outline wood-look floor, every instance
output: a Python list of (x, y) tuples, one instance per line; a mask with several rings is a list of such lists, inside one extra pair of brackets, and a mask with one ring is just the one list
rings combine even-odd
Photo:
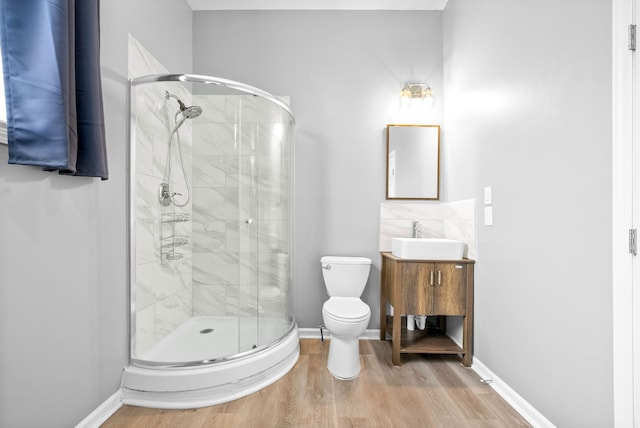
[(208, 427), (396, 427), (401, 428), (424, 427), (531, 427), (528, 423), (488, 386), (482, 383), (475, 372), (462, 366), (458, 356), (418, 355), (402, 355), (403, 366), (397, 367), (391, 365), (391, 342), (360, 340), (362, 370), (358, 378), (349, 382), (335, 379), (326, 368), (329, 343), (316, 340), (300, 340), (301, 354), (298, 362), (288, 374), (267, 388), (243, 398), (231, 402), (205, 408), (185, 410), (166, 410), (124, 406), (103, 424), (103, 428), (183, 427), (187, 428)]

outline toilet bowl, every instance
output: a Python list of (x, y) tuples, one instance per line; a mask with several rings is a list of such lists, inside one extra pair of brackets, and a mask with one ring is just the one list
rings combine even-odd
[(327, 367), (334, 377), (341, 379), (352, 379), (358, 376), (361, 369), (359, 354), (359, 337), (367, 328), (371, 315), (370, 308), (358, 298), (331, 297), (323, 306), (323, 318), (324, 324), (331, 334), (329, 353)]
[(324, 303), (322, 312), (324, 324), (331, 334), (329, 353), (327, 365), (328, 369), (333, 376), (339, 379), (352, 379), (358, 376), (361, 369), (359, 354), (359, 337), (367, 328), (371, 314), (370, 308), (360, 298), (369, 274), (371, 260), (363, 257), (344, 257), (324, 256), (321, 260), (324, 281), (330, 298)]

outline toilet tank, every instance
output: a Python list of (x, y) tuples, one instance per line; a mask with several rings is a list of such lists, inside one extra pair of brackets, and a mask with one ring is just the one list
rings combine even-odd
[(325, 284), (328, 293), (330, 297), (360, 297), (366, 285), (369, 274), (371, 262), (370, 258), (360, 257), (349, 257), (325, 256), (321, 258), (322, 271)]

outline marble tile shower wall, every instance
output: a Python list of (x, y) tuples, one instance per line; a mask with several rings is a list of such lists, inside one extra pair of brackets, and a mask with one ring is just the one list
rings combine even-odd
[[(181, 83), (156, 83), (137, 86), (134, 102), (136, 117), (135, 129), (136, 151), (136, 234), (135, 238), (136, 260), (136, 355), (140, 356), (192, 315), (192, 264), (191, 243), (174, 248), (176, 253), (181, 253), (183, 257), (178, 260), (162, 262), (162, 255), (174, 250), (172, 236), (191, 237), (191, 221), (173, 223), (174, 214), (183, 214), (191, 218), (191, 202), (182, 208), (161, 206), (158, 199), (158, 189), (163, 180), (170, 136), (175, 125), (174, 116), (178, 106), (174, 99), (166, 100), (164, 96), (165, 89), (175, 94), (188, 104), (192, 101), (190, 92)], [(134, 39), (129, 37), (129, 78), (150, 74), (167, 73), (166, 69)], [(179, 136), (187, 180), (191, 181), (191, 156), (192, 128), (190, 123), (185, 123), (180, 129)], [(187, 195), (177, 151), (173, 149), (171, 161), (173, 168), (170, 182), (172, 191)], [(175, 134), (173, 140), (174, 149), (177, 142)]]
[(289, 163), (290, 143), (286, 135), (280, 135), (285, 118), (259, 98), (251, 96), (196, 95), (193, 101), (204, 108), (206, 115), (194, 123), (193, 200), (193, 308), (195, 316), (227, 316), (280, 318), (289, 313), (288, 286), (290, 263), (289, 253), (290, 227)]
[(445, 238), (459, 240), (465, 242), (465, 257), (476, 259), (477, 253), (475, 219), (475, 199), (438, 204), (424, 203), (413, 203), (382, 202), (380, 208), (379, 251), (391, 251), (391, 238), (396, 237), (412, 237), (412, 221), (421, 221), (421, 237), (428, 238)]
[[(290, 240), (290, 189), (291, 139), (284, 131), (289, 126), (289, 117), (269, 102), (253, 96), (229, 95), (191, 95), (192, 89), (175, 82), (138, 85), (134, 97), (136, 152), (136, 276), (136, 356), (141, 356), (177, 327), (193, 316), (232, 316), (289, 319)], [(173, 137), (171, 191), (187, 195), (176, 147), (178, 136), (184, 158), (185, 174), (191, 189), (191, 201), (184, 207), (162, 207), (158, 200), (158, 187), (163, 181), (170, 137), (174, 128), (177, 105), (173, 99), (165, 100), (165, 89), (187, 103), (203, 107), (202, 116), (184, 123), (178, 135)], [(167, 73), (166, 69), (130, 35), (129, 40), (129, 77)], [(183, 258), (168, 261), (163, 255), (172, 250), (171, 240), (163, 239), (172, 234), (186, 238), (188, 244), (174, 248)], [(258, 323), (251, 322), (256, 331), (242, 333), (249, 346), (271, 336), (267, 333), (258, 334)], [(186, 215), (190, 221), (170, 222), (174, 215)]]

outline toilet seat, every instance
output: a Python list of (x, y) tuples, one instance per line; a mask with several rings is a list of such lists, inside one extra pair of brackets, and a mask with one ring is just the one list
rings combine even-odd
[(358, 323), (366, 320), (370, 317), (371, 313), (369, 306), (362, 301), (361, 299), (353, 297), (332, 297), (323, 304), (323, 311), (326, 316), (336, 321), (346, 323)]

